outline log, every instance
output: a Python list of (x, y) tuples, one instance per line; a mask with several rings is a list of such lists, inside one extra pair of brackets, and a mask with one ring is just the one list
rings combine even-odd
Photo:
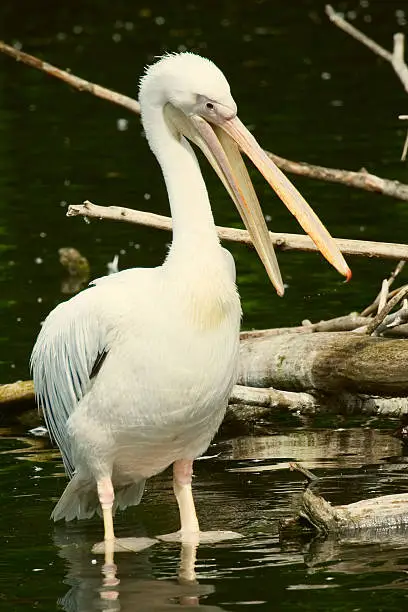
[(24, 402), (28, 403), (34, 401), (34, 386), (32, 380), (26, 381), (17, 381), (13, 383), (0, 385), (0, 403), (5, 405)]
[(277, 390), (272, 388), (259, 388), (247, 387), (240, 385), (236, 385), (233, 389), (229, 401), (230, 404), (238, 406), (255, 406), (267, 408), (269, 413), (273, 413), (273, 409), (284, 409), (295, 412), (300, 411), (307, 413), (314, 413), (319, 405), (318, 401), (315, 397), (308, 393), (297, 393)]
[(282, 391), (271, 388), (264, 388), (248, 387), (241, 385), (237, 385), (233, 388), (229, 401), (228, 413), (237, 420), (249, 422), (254, 422), (258, 419), (273, 419), (279, 410), (304, 416), (312, 416), (316, 414), (349, 415), (383, 416), (397, 418), (408, 414), (408, 397), (383, 397), (360, 394), (353, 394), (345, 392), (332, 394)]
[(297, 462), (292, 462), (289, 466), (291, 470), (296, 470), (305, 475), (309, 483), (303, 494), (298, 519), (305, 520), (320, 533), (341, 537), (370, 532), (397, 530), (408, 526), (408, 493), (403, 493), (380, 496), (369, 499), (365, 499), (346, 505), (334, 506), (318, 493), (314, 493), (312, 489), (320, 479), (307, 469)]
[(247, 337), (241, 341), (240, 354), (240, 367), (238, 384), (253, 387), (272, 387), (289, 391), (298, 391), (334, 393), (345, 392), (385, 396), (401, 396), (408, 395), (408, 343), (403, 339), (390, 339), (364, 336), (351, 332), (322, 332), (317, 334), (298, 334), (274, 335), (257, 338)]
[[(248, 387), (237, 384), (233, 389), (230, 397), (227, 418), (230, 422), (250, 424), (259, 423), (260, 420), (274, 420), (278, 412), (285, 411), (290, 414), (300, 415), (309, 417), (318, 414), (337, 414), (397, 417), (408, 414), (408, 397), (394, 397), (388, 398), (358, 394), (342, 393), (331, 394), (323, 393), (290, 392), (269, 388)], [(4, 410), (10, 408), (14, 411), (35, 411), (30, 421), (30, 427), (41, 423), (41, 415), (35, 408), (34, 388), (32, 381), (19, 381), (11, 384), (0, 385), (0, 408)]]
[(386, 529), (393, 529), (408, 526), (408, 493), (404, 494), (387, 495), (358, 501), (347, 505), (333, 506), (321, 496), (315, 493), (308, 487), (303, 496), (300, 517), (309, 521), (320, 533), (341, 535), (356, 531)]

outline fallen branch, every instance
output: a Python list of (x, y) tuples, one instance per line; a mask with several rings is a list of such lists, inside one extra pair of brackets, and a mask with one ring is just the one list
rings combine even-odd
[(278, 390), (271, 388), (260, 388), (237, 385), (233, 388), (229, 401), (229, 407), (228, 412), (233, 414), (236, 419), (251, 422), (261, 419), (273, 419), (278, 411), (286, 411), (293, 414), (305, 416), (312, 416), (316, 414), (349, 415), (383, 416), (397, 418), (408, 414), (408, 397), (382, 397), (342, 392), (332, 394), (324, 393), (293, 392)]
[[(378, 193), (403, 200), (408, 201), (408, 185), (371, 174), (364, 170), (359, 172), (328, 168), (295, 161), (288, 160), (266, 151), (270, 158), (283, 170), (290, 173), (315, 179), (339, 183), (356, 188)], [(21, 51), (0, 41), (0, 51), (28, 65), (44, 72), (65, 82), (79, 91), (84, 91), (130, 110), (135, 113), (140, 113), (140, 106), (137, 101), (129, 97), (81, 78), (41, 60), (36, 57)]]
[[(153, 213), (114, 206), (102, 206), (86, 201), (81, 205), (70, 205), (66, 216), (82, 216), (88, 218), (123, 221), (165, 230), (172, 230), (171, 218)], [(350, 255), (373, 257), (379, 257), (389, 259), (408, 260), (408, 245), (344, 239), (335, 239), (336, 242), (343, 254)], [(319, 251), (313, 241), (307, 236), (303, 235), (269, 232), (273, 243), (276, 248), (282, 250), (298, 250), (312, 252)], [(252, 244), (249, 233), (245, 230), (221, 227), (217, 227), (219, 239)]]
[[(408, 295), (408, 287), (403, 287), (405, 288), (400, 289), (398, 293), (389, 300), (382, 309), (373, 319), (367, 326), (365, 333), (368, 335), (374, 334), (376, 330), (380, 327), (387, 315), (392, 311), (394, 307)], [(390, 324), (391, 320), (387, 323)]]
[(327, 333), (323, 332), (316, 334), (296, 334), (274, 335), (258, 338), (248, 337), (242, 340), (240, 346), (240, 363), (239, 384), (252, 387), (271, 387), (292, 391), (318, 392), (332, 394), (347, 392), (355, 394), (402, 397), (408, 394), (408, 343), (402, 339), (388, 339), (361, 335), (350, 332)]
[(242, 331), (240, 335), (241, 340), (248, 338), (256, 338), (272, 336), (284, 334), (311, 333), (315, 333), (323, 331), (329, 332), (346, 331), (351, 331), (357, 328), (368, 324), (371, 319), (367, 317), (362, 317), (356, 313), (350, 313), (350, 314), (314, 323), (307, 321), (303, 321), (301, 326), (288, 327), (272, 328), (261, 330), (256, 330)]
[[(235, 385), (230, 396), (226, 418), (228, 423), (259, 424), (261, 420), (270, 421), (283, 411), (296, 416), (312, 417), (317, 414), (344, 415), (349, 415), (383, 416), (397, 418), (408, 414), (408, 397), (378, 397), (344, 392), (332, 394), (282, 391), (272, 388), (260, 388)], [(0, 385), (0, 407), (4, 414), (14, 415), (26, 410), (33, 412), (30, 418), (30, 427), (34, 427), (42, 422), (40, 412), (35, 410), (33, 381), (20, 381), (15, 383)]]
[(308, 520), (318, 531), (327, 534), (331, 533), (339, 535), (355, 531), (386, 529), (393, 529), (408, 525), (408, 493), (404, 494), (387, 495), (370, 499), (366, 499), (347, 505), (333, 506), (321, 496), (314, 493), (307, 487), (302, 499), (302, 506), (300, 512), (301, 517)]
[(346, 536), (364, 536), (364, 532), (382, 530), (382, 535), (386, 537), (386, 530), (393, 530), (406, 527), (408, 523), (408, 493), (381, 496), (363, 500), (345, 505), (334, 506), (313, 490), (320, 479), (296, 461), (289, 465), (291, 470), (298, 471), (307, 478), (308, 484), (302, 497), (301, 506), (299, 513), (299, 518), (307, 520), (317, 531), (326, 535), (333, 535), (339, 537)]
[(30, 381), (18, 381), (13, 383), (0, 385), (0, 404), (12, 404), (15, 402), (34, 402), (34, 387), (33, 382), (29, 380)]
[[(378, 326), (371, 335), (376, 336), (394, 336), (402, 337), (405, 335), (406, 325), (408, 322), (408, 311), (407, 300), (404, 300), (403, 307), (394, 313), (387, 315), (384, 319)], [(395, 332), (397, 333), (390, 333)]]
[[(401, 259), (398, 263), (395, 268), (387, 280), (388, 288), (388, 291), (394, 282), (396, 278), (400, 273), (403, 269), (405, 265), (405, 261)], [(379, 306), (382, 292), (381, 290), (375, 299), (374, 302), (367, 307), (361, 312), (361, 316), (366, 316), (373, 313), (376, 309), (380, 310)], [(388, 292), (388, 298), (393, 296)]]
[[(307, 414), (315, 412), (319, 404), (315, 397), (308, 393), (298, 393), (287, 391), (282, 391), (271, 388), (256, 388), (239, 385), (235, 385), (229, 399), (230, 404), (250, 406), (257, 406), (272, 409), (284, 409), (295, 412), (298, 411)], [(269, 411), (272, 415), (274, 411)]]

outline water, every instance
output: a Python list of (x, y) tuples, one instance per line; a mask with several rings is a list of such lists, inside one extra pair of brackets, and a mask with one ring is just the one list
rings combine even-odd
[[(214, 59), (228, 76), (242, 118), (266, 148), (290, 158), (355, 170), (363, 166), (379, 175), (407, 181), (406, 165), (398, 162), (405, 134), (396, 117), (405, 110), (406, 96), (389, 67), (327, 22), (323, 12), (324, 3), (316, 0), (207, 3), (106, 1), (59, 3), (3, 0), (0, 7), (0, 36), (8, 42), (22, 42), (24, 50), (99, 83), (135, 97), (143, 66), (165, 50), (193, 49)], [(359, 476), (352, 488), (327, 480), (328, 491), (335, 503), (347, 502), (351, 492), (357, 497), (387, 493), (396, 483), (395, 472), (383, 477), (380, 464), (392, 466), (404, 452), (389, 434), (361, 430), (350, 449), (343, 440), (346, 435), (327, 432), (300, 441), (298, 431), (285, 431), (283, 444), (267, 447), (276, 437), (224, 440), (221, 457), (197, 464), (197, 501), (204, 528), (233, 528), (247, 536), (241, 542), (198, 549), (197, 592), (182, 589), (175, 583), (180, 553), (177, 547), (158, 545), (143, 554), (119, 557), (120, 609), (160, 610), (172, 605), (195, 606), (197, 596), (203, 609), (234, 609), (399, 610), (405, 607), (406, 548), (397, 543), (328, 545), (278, 541), (278, 520), (294, 513), (303, 484), (300, 478), (284, 469), (270, 469), (295, 458), (333, 475), (351, 471)], [(120, 267), (157, 265), (164, 257), (169, 237), (157, 230), (64, 218), (66, 205), (89, 199), (102, 204), (122, 204), (168, 214), (166, 195), (159, 171), (141, 135), (139, 118), (0, 56), (0, 382), (29, 377), (27, 362), (33, 341), (47, 312), (63, 299), (58, 248), (73, 245), (89, 258), (93, 278), (102, 275), (117, 252)], [(102, 536), (99, 521), (56, 528), (47, 520), (52, 506), (64, 486), (59, 459), (40, 449), (32, 454), (19, 451), (25, 444), (14, 431), (1, 440), (2, 570), (0, 574), (0, 606), (8, 610), (56, 610), (56, 603), (72, 589), (63, 606), (66, 610), (119, 609), (101, 598), (100, 559), (93, 565), (89, 547)], [(279, 257), (288, 288), (284, 300), (277, 299), (255, 254), (243, 246), (230, 247), (236, 260), (246, 328), (297, 324), (304, 318), (327, 318), (366, 306), (393, 265), (382, 261), (352, 259), (353, 281), (346, 285), (317, 255), (282, 253)], [(325, 183), (293, 179), (335, 236), (406, 242), (407, 204)], [(119, 535), (152, 535), (177, 527), (168, 474), (151, 483), (142, 506), (118, 517)], [(404, 29), (403, 1), (342, 1), (341, 8), (381, 44), (391, 49), (393, 32)], [(272, 230), (298, 231), (296, 225), (256, 172), (251, 172)], [(239, 225), (237, 213), (215, 178), (206, 169), (216, 220), (221, 225)], [(329, 456), (325, 445), (331, 435), (340, 437)]]
[[(60, 460), (40, 441), (16, 436), (16, 432), (3, 430), (1, 441), (1, 509), (2, 570), (0, 574), (0, 608), (10, 610), (54, 610), (58, 599), (63, 610), (165, 610), (180, 606), (201, 606), (203, 610), (343, 610), (401, 610), (407, 602), (406, 581), (407, 559), (406, 534), (381, 534), (381, 542), (344, 540), (340, 541), (313, 539), (309, 536), (294, 538), (279, 535), (279, 521), (297, 514), (304, 485), (303, 477), (288, 470), (288, 460), (299, 459), (322, 478), (318, 490), (334, 503), (350, 503), (360, 498), (408, 490), (408, 483), (403, 473), (407, 465), (399, 442), (385, 431), (356, 429), (344, 430), (281, 430), (275, 435), (221, 439), (209, 449), (210, 457), (197, 462), (195, 485), (196, 502), (203, 529), (217, 528), (238, 531), (244, 536), (241, 540), (198, 547), (196, 567), (197, 584), (179, 584), (176, 579), (180, 569), (180, 555), (185, 567), (192, 552), (177, 545), (159, 543), (139, 554), (116, 554), (117, 574), (121, 583), (115, 588), (105, 588), (102, 583), (100, 557), (90, 552), (93, 544), (102, 538), (101, 519), (54, 525), (49, 521), (49, 512), (64, 484)], [(177, 528), (177, 512), (171, 488), (171, 475), (167, 472), (149, 482), (142, 504), (117, 516), (116, 527), (118, 536), (152, 536)]]

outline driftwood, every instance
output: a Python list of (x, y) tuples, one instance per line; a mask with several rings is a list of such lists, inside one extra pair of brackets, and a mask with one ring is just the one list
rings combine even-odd
[(342, 534), (357, 530), (371, 530), (396, 528), (408, 525), (408, 494), (387, 495), (370, 499), (366, 499), (347, 505), (333, 506), (321, 496), (315, 494), (308, 488), (303, 495), (300, 516), (307, 519), (319, 532), (328, 533)]
[[(249, 387), (237, 384), (233, 389), (229, 401), (227, 419), (236, 423), (255, 424), (261, 421), (273, 421), (278, 413), (284, 411), (299, 416), (312, 416), (318, 414), (336, 414), (399, 417), (408, 414), (408, 397), (381, 397), (362, 394), (341, 392), (333, 394), (325, 393), (292, 392), (268, 388)], [(34, 411), (29, 425), (33, 427), (41, 422), (41, 416), (35, 409), (35, 400), (33, 382), (28, 380), (4, 385), (0, 385), (0, 409), (12, 413), (28, 410)]]
[(229, 415), (239, 421), (244, 421), (248, 423), (256, 423), (259, 419), (273, 421), (278, 411), (286, 411), (297, 416), (312, 416), (318, 414), (345, 415), (359, 415), (392, 417), (397, 418), (408, 414), (408, 397), (382, 397), (357, 393), (338, 392), (334, 393), (320, 392), (295, 392), (278, 390), (273, 388), (259, 388), (240, 385), (236, 385), (233, 389), (229, 401)]
[[(397, 277), (405, 267), (405, 261), (401, 260), (403, 261), (399, 261), (395, 268), (387, 279), (384, 279), (383, 283), (386, 282), (388, 293), (387, 298), (393, 296), (390, 296), (390, 288), (393, 283)], [(366, 316), (376, 311), (374, 310), (380, 310), (380, 302), (382, 295), (382, 288), (381, 290), (373, 302), (361, 312), (361, 316)]]
[(392, 396), (401, 396), (408, 395), (408, 343), (402, 339), (389, 339), (359, 335), (352, 332), (341, 332), (337, 333), (324, 332), (317, 334), (302, 334), (274, 335), (258, 338), (248, 337), (241, 341), (239, 384), (257, 387), (273, 387), (290, 391), (316, 391), (334, 393), (346, 391), (371, 395)]
[[(389, 530), (408, 526), (408, 494), (387, 495), (358, 501), (347, 505), (333, 506), (320, 495), (313, 492), (309, 485), (303, 494), (299, 516), (309, 522), (319, 533), (339, 535), (349, 535), (349, 532), (384, 529)], [(292, 463), (291, 468), (299, 471), (306, 476), (310, 483), (316, 484), (319, 479), (310, 472), (298, 464)]]
[[(398, 325), (407, 321), (408, 309), (405, 303), (405, 299), (408, 293), (408, 287), (406, 286), (402, 288), (387, 302), (387, 297), (385, 296), (383, 301), (380, 296), (379, 305), (379, 312), (366, 327), (364, 331), (367, 335), (375, 335), (377, 336), (388, 327)], [(398, 312), (391, 315), (390, 313), (399, 302), (404, 299), (404, 305)]]
[[(338, 183), (357, 188), (408, 201), (408, 185), (393, 180), (385, 179), (369, 173), (364, 169), (358, 172), (317, 166), (302, 162), (291, 161), (266, 151), (275, 164), (286, 172), (315, 179)], [(84, 91), (98, 97), (119, 105), (134, 113), (140, 113), (140, 106), (137, 101), (129, 97), (76, 76), (69, 72), (60, 69), (31, 55), (0, 41), (0, 52), (4, 53), (19, 61), (44, 72), (65, 82), (79, 91)]]
[(10, 405), (15, 403), (30, 402), (34, 402), (34, 387), (32, 381), (28, 380), (29, 381), (19, 381), (12, 383), (0, 385), (0, 405)]
[(368, 317), (363, 317), (357, 313), (350, 313), (349, 315), (345, 315), (331, 319), (321, 321), (316, 323), (312, 323), (308, 320), (303, 320), (302, 325), (290, 327), (271, 328), (260, 330), (256, 330), (242, 331), (240, 335), (241, 340), (248, 338), (256, 338), (287, 334), (298, 334), (324, 332), (350, 331), (368, 324), (372, 319)]
[[(103, 219), (127, 222), (156, 228), (164, 230), (171, 230), (172, 226), (171, 218), (153, 213), (115, 206), (100, 206), (86, 200), (82, 205), (70, 205), (66, 216), (81, 216), (91, 219)], [(336, 243), (344, 255), (351, 255), (373, 257), (380, 257), (386, 259), (408, 260), (408, 245), (403, 244), (374, 242), (348, 239), (335, 239)], [(297, 250), (315, 252), (319, 250), (309, 236), (303, 235), (268, 232), (275, 247), (280, 250)], [(219, 239), (252, 244), (251, 238), (246, 230), (222, 227), (217, 227)]]

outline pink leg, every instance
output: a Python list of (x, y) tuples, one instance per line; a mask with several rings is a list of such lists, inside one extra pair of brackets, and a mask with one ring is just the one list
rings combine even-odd
[(180, 578), (191, 581), (195, 579), (194, 570), (195, 553), (197, 545), (204, 542), (210, 543), (242, 537), (234, 532), (224, 531), (214, 531), (202, 532), (200, 531), (195, 509), (191, 486), (193, 469), (193, 460), (182, 459), (174, 462), (173, 467), (173, 486), (179, 509), (181, 527), (179, 532), (158, 536), (159, 540), (170, 542), (181, 541), (184, 547), (182, 554), (183, 556), (180, 571)]
[(114, 540), (115, 536), (114, 535), (112, 510), (114, 499), (114, 491), (111, 479), (110, 477), (104, 477), (97, 482), (97, 491), (103, 514), (104, 526), (104, 540)]
[(97, 488), (99, 500), (102, 508), (104, 525), (105, 563), (103, 568), (104, 582), (104, 586), (115, 586), (120, 582), (116, 577), (116, 566), (114, 563), (114, 547), (115, 537), (114, 532), (112, 511), (114, 499), (114, 491), (111, 479), (110, 477), (104, 477), (97, 481)]
[(97, 491), (103, 514), (104, 526), (104, 541), (93, 546), (92, 551), (95, 553), (105, 553), (105, 564), (103, 568), (103, 572), (105, 576), (104, 585), (115, 586), (119, 581), (116, 577), (116, 566), (114, 563), (114, 552), (137, 552), (149, 547), (157, 542), (157, 540), (146, 538), (116, 538), (114, 532), (112, 511), (114, 500), (114, 491), (111, 479), (110, 477), (104, 477), (97, 481)]
[(194, 504), (191, 485), (193, 470), (193, 460), (177, 460), (173, 466), (173, 488), (178, 503), (180, 516), (181, 527), (180, 531), (182, 536), (188, 534), (199, 534), (199, 526)]

